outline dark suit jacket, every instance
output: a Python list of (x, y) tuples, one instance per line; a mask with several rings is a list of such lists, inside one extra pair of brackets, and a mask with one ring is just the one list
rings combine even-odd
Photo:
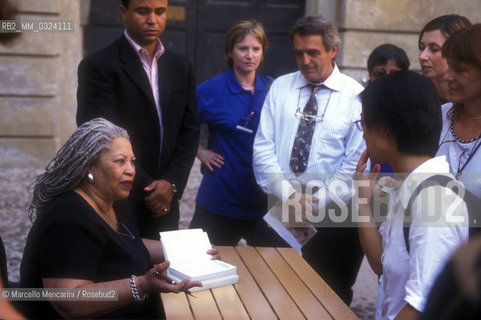
[(159, 87), (159, 98), (162, 115), (163, 137), (162, 150), (160, 150), (161, 139), (159, 122), (154, 99), (148, 79), (137, 54), (123, 34), (119, 39), (109, 46), (88, 56), (80, 62), (78, 69), (78, 90), (77, 94), (78, 106), (76, 119), (78, 125), (97, 117), (103, 117), (126, 129), (129, 135), (137, 161), (135, 184), (132, 196), (137, 201), (143, 201), (144, 193), (140, 190), (154, 180), (163, 179), (175, 184), (178, 189), (178, 197), (182, 195), (198, 148), (199, 138), (199, 125), (196, 105), (194, 76), (191, 64), (182, 56), (167, 49), (158, 61)]

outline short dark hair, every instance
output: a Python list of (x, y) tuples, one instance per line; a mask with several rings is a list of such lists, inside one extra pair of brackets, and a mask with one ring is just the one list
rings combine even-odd
[(426, 155), (434, 157), (437, 151), (442, 125), (441, 110), (439, 96), (435, 87), (429, 79), (413, 71), (399, 71), (384, 76), (369, 84), (361, 94), (363, 117), (367, 128), (386, 128), (390, 134), (396, 140), (398, 151), (403, 153), (419, 155)]
[(319, 16), (308, 16), (298, 19), (294, 25), (291, 29), (289, 33), (289, 39), (292, 45), (294, 42), (294, 37), (297, 33), (302, 36), (309, 35), (321, 35), (323, 40), (323, 44), (326, 50), (329, 51), (334, 47), (340, 48), (341, 42), (338, 29), (331, 20), (321, 15)]
[(453, 14), (448, 14), (450, 15), (445, 15), (437, 17), (429, 21), (423, 28), (420, 33), (418, 41), (418, 47), (420, 48), (421, 41), (422, 37), (425, 32), (430, 31), (439, 30), (446, 38), (450, 38), (453, 34), (462, 29), (471, 25), (471, 23), (468, 18), (459, 15)]
[(388, 61), (393, 60), (396, 66), (402, 71), (406, 71), (409, 69), (410, 63), (409, 59), (406, 53), (403, 49), (396, 46), (392, 44), (387, 43), (379, 46), (374, 49), (369, 56), (367, 62), (367, 68), (370, 75), (373, 71), (375, 66), (380, 65), (385, 65)]
[(121, 0), (121, 5), (122, 5), (127, 9), (128, 9), (130, 2), (130, 0)]

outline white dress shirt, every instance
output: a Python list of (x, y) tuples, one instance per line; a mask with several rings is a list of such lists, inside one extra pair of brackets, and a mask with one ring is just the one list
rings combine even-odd
[[(404, 306), (408, 303), (417, 310), (422, 312), (432, 286), (439, 273), (451, 255), (460, 245), (468, 241), (468, 217), (466, 205), (451, 189), (439, 186), (434, 186), (423, 189), (413, 202), (411, 213), (412, 217), (409, 234), (410, 249), (407, 253), (403, 229), (404, 214), (411, 196), (415, 189), (422, 181), (435, 174), (442, 174), (454, 178), (449, 172), (449, 166), (443, 155), (429, 160), (425, 162), (408, 175), (401, 185), (390, 193), (390, 202), (387, 219), (381, 226), (379, 231), (382, 237), (383, 252), (381, 257), (383, 268), (383, 299), (380, 307), (382, 319), (394, 319)], [(454, 222), (461, 218), (464, 222)]]
[(298, 108), (302, 111), (311, 94), (308, 83), (300, 71), (284, 75), (276, 79), (272, 84), (263, 106), (258, 130), (254, 141), (253, 154), (254, 170), (257, 182), (266, 193), (273, 194), (285, 202), (296, 190), (294, 180), (305, 186), (313, 182), (321, 188), (316, 195), (320, 198), (319, 207), (323, 207), (332, 200), (324, 185), (330, 181), (341, 181), (342, 187), (337, 189), (337, 194), (344, 201), (352, 196), (352, 176), (356, 165), (365, 147), (362, 132), (357, 129), (353, 121), (360, 119), (361, 107), (359, 94), (364, 88), (353, 79), (343, 74), (334, 66), (333, 73), (321, 84), (325, 86), (316, 95), (318, 106), (318, 117), (323, 116), (323, 121), (317, 121), (312, 141), (307, 168), (305, 172), (298, 176), (293, 173), (290, 167), (290, 158), (300, 119), (295, 115)]

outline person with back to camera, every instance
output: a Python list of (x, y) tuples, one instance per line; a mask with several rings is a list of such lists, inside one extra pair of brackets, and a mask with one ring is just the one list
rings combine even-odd
[(445, 41), (454, 33), (472, 24), (466, 17), (454, 14), (450, 14), (437, 17), (428, 22), (423, 28), (420, 33), (418, 41), (419, 55), (419, 63), (421, 67), (423, 75), (432, 81), (435, 85), (441, 99), (441, 104), (448, 102), (447, 83), (442, 79), (447, 70), (448, 66), (445, 59), (442, 55), (441, 49)]
[[(405, 213), (417, 186), (429, 178), (438, 174), (454, 179), (444, 156), (434, 158), (442, 125), (438, 93), (432, 82), (423, 76), (411, 71), (399, 71), (380, 78), (368, 85), (361, 94), (362, 106), (361, 120), (356, 121), (363, 133), (367, 149), (359, 160), (354, 178), (358, 181), (356, 203), (359, 216), (359, 234), (362, 246), (368, 261), (375, 273), (383, 276), (384, 293), (380, 307), (381, 319), (416, 319), (423, 310), (434, 280), (452, 253), (462, 244), (468, 241), (468, 215), (466, 205), (461, 197), (448, 187), (437, 184), (424, 188), (419, 194), (413, 196), (408, 238), (409, 250), (406, 245), (404, 233)], [(367, 178), (364, 174), (368, 157), (375, 163), (388, 162), (394, 170), (396, 177), (401, 183), (391, 192), (387, 218), (378, 230), (371, 211), (371, 204), (374, 185), (380, 167), (377, 164)]]
[(130, 135), (133, 149), (137, 159), (136, 166), (137, 177), (130, 196), (139, 224), (141, 235), (151, 239), (159, 239), (159, 231), (177, 230), (179, 226), (179, 201), (185, 188), (198, 146), (200, 130), (195, 99), (194, 71), (190, 62), (182, 56), (163, 46), (159, 38), (164, 32), (167, 20), (168, 0), (121, 0), (120, 10), (126, 28), (120, 38), (105, 48), (85, 57), (78, 66), (78, 86), (77, 97), (78, 105), (76, 119), (78, 125), (93, 118), (102, 117), (126, 129)]
[(254, 20), (242, 20), (235, 23), (228, 31), (225, 38), (225, 55), (229, 70), (200, 84), (197, 88), (197, 104), (201, 123), (208, 123), (209, 137), (209, 148), (205, 149), (200, 144), (197, 156), (206, 168), (197, 194), (195, 211), (190, 228), (201, 228), (209, 234), (209, 239), (216, 245), (236, 245), (242, 237), (252, 244), (256, 221), (266, 212), (264, 195), (256, 183), (252, 167), (252, 147), (258, 124), (262, 106), (272, 78), (261, 75), (258, 71), (261, 66), (268, 43), (262, 24)]
[[(368, 84), (392, 72), (399, 71), (408, 71), (410, 66), (410, 61), (405, 51), (393, 44), (387, 43), (380, 45), (373, 50), (369, 56), (367, 62), (367, 66), (369, 77)], [(387, 190), (382, 188), (385, 186), (389, 187), (395, 184), (396, 182), (393, 178), (393, 171), (388, 163), (380, 163), (380, 170), (377, 182), (373, 196), (379, 204), (377, 207), (373, 207), (372, 210), (380, 217), (385, 217), (386, 213), (387, 204), (389, 197)], [(376, 319), (380, 319), (380, 303), (382, 300), (383, 290), (382, 274), (379, 277), (379, 286), (376, 313)], [(369, 162), (368, 167), (370, 171), (377, 164)]]
[[(29, 213), (35, 220), (27, 240), (20, 269), (21, 287), (26, 288), (118, 289), (118, 299), (114, 301), (77, 301), (58, 300), (25, 302), (25, 312), (29, 318), (92, 318), (96, 317), (113, 318), (155, 318), (164, 317), (159, 292), (177, 292), (202, 283), (185, 280), (176, 285), (170, 284), (156, 274), (164, 272), (169, 266), (169, 261), (161, 262), (164, 258), (160, 241), (141, 239), (130, 202), (125, 199), (129, 196), (135, 176), (134, 157), (127, 132), (123, 129), (102, 118), (96, 118), (85, 123), (76, 129), (46, 168), (45, 172), (36, 178)], [(217, 256), (217, 249), (212, 249), (209, 253)]]

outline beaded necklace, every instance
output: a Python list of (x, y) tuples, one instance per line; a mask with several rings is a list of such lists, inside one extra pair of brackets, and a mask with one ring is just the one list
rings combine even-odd
[[(465, 163), (461, 167), (461, 159), (466, 152), (465, 150), (461, 155), (460, 154), (456, 176), (455, 174), (456, 179), (459, 179), (464, 169), (470, 161), (481, 145), (481, 144), (480, 144), (476, 142), (471, 150), (471, 151)], [(451, 133), (456, 140), (460, 143), (464, 143), (464, 144), (473, 142), (478, 140), (481, 136), (481, 134), (474, 138), (470, 140), (464, 141), (466, 140), (462, 140), (455, 134), (454, 127), (454, 122), (455, 114), (453, 111), (453, 113), (450, 120), (450, 129)]]
[(481, 137), (481, 134), (469, 140), (463, 140), (459, 138), (456, 134), (454, 130), (454, 123), (455, 113), (452, 114), (450, 121), (450, 129), (451, 133), (456, 140), (461, 143), (465, 143), (464, 144), (473, 142), (477, 140)]

